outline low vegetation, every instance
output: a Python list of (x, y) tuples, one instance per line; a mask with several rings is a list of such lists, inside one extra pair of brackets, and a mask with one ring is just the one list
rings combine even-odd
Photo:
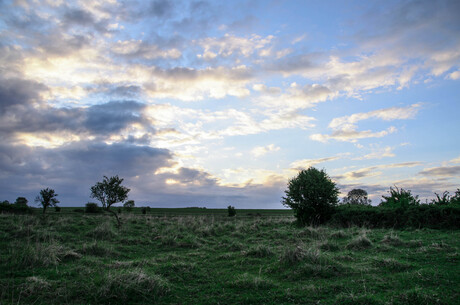
[(39, 211), (32, 215), (0, 214), (0, 304), (203, 304), (457, 304), (460, 297), (458, 269), (459, 262), (460, 230), (406, 229), (402, 230), (379, 228), (322, 226), (318, 227), (299, 227), (294, 218), (283, 211), (239, 211), (235, 217), (228, 217), (226, 208), (211, 214), (209, 209), (189, 209), (189, 215), (177, 216), (178, 212), (185, 213), (187, 209), (176, 210), (176, 214), (161, 214), (154, 208), (144, 215), (139, 207), (119, 215), (123, 224), (118, 230), (115, 218), (106, 213), (77, 213), (71, 208), (63, 208), (61, 213), (49, 212), (47, 217), (41, 217)]

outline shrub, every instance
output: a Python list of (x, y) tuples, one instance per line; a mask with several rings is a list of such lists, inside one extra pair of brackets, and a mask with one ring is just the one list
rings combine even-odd
[(235, 207), (234, 207), (230, 205), (227, 208), (228, 212), (228, 216), (231, 217), (235, 216), (236, 215), (236, 211)]
[(450, 202), (450, 198), (449, 193), (450, 192), (446, 191), (440, 196), (439, 194), (435, 193), (436, 197), (436, 199), (433, 199), (431, 202), (431, 204), (436, 205), (448, 205)]
[(299, 224), (303, 225), (308, 224), (321, 224), (328, 220), (333, 213), (334, 207), (338, 201), (338, 195), (339, 191), (335, 184), (329, 177), (324, 170), (319, 171), (315, 168), (311, 167), (306, 170), (301, 170), (297, 176), (289, 181), (287, 190), (285, 191), (286, 197), (283, 197), (282, 203), (286, 206), (292, 208)]
[[(4, 213), (23, 214), (31, 214), (33, 209), (22, 202), (18, 202), (17, 200), (14, 204), (10, 204), (9, 201), (5, 200), (6, 201), (0, 202), (0, 213)], [(19, 200), (19, 198), (23, 198), (26, 199), (23, 197), (18, 197)]]
[(425, 205), (413, 206), (406, 209), (400, 208), (391, 208), (367, 206), (351, 206), (343, 205), (336, 208), (335, 212), (329, 223), (343, 227), (358, 226), (364, 226), (374, 228), (404, 228), (406, 227), (419, 228), (423, 227), (437, 229), (453, 229), (460, 228), (460, 206), (451, 205)]
[(61, 207), (57, 206), (55, 206), (55, 212), (59, 213), (60, 211), (61, 213)]
[(142, 207), (142, 214), (146, 215), (145, 214), (147, 213), (147, 208), (146, 207)]
[(85, 204), (85, 213), (99, 213), (101, 212), (101, 208), (99, 207), (97, 203), (89, 202)]
[(359, 189), (354, 189), (350, 191), (349, 191), (346, 197), (343, 198), (343, 204), (364, 205), (370, 205), (372, 200), (368, 199), (368, 194), (365, 190)]
[(456, 189), (458, 190), (454, 193), (456, 194), (450, 198), (450, 204), (460, 205), (460, 189)]
[(390, 196), (382, 196), (384, 200), (379, 205), (383, 207), (398, 208), (407, 208), (411, 206), (417, 206), (421, 203), (417, 196), (413, 197), (410, 190), (404, 190), (403, 188), (399, 188), (395, 186), (395, 188), (390, 187)]
[(127, 211), (131, 211), (132, 209), (135, 205), (135, 204), (134, 200), (129, 200), (125, 202), (123, 206)]

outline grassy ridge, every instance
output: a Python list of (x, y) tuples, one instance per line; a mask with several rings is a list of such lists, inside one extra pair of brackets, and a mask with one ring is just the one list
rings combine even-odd
[(134, 214), (122, 213), (123, 227), (117, 231), (114, 219), (108, 215), (63, 214), (53, 213), (44, 219), (35, 215), (0, 215), (0, 304), (143, 304), (147, 303), (170, 304), (315, 304), (319, 302), (323, 304), (456, 304), (460, 296), (459, 258), (460, 232), (424, 229), (400, 231), (381, 229), (313, 227), (299, 228), (293, 225), (293, 217), (223, 217), (218, 213), (214, 215), (192, 215), (172, 217), (157, 217), (150, 215)]

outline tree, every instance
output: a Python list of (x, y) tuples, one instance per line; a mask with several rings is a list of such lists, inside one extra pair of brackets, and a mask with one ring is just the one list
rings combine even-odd
[(134, 200), (129, 200), (125, 202), (123, 206), (127, 211), (131, 211), (132, 209), (135, 205), (135, 204)]
[(372, 200), (368, 199), (368, 194), (365, 190), (361, 189), (354, 189), (350, 191), (349, 191), (346, 197), (343, 198), (343, 203), (345, 204), (358, 205), (370, 205)]
[(234, 207), (230, 205), (227, 208), (228, 212), (228, 216), (231, 217), (236, 216), (236, 211), (235, 207)]
[(100, 201), (104, 210), (111, 213), (116, 217), (119, 228), (121, 223), (116, 213), (110, 210), (111, 206), (116, 203), (125, 201), (127, 199), (130, 189), (125, 187), (120, 184), (125, 180), (117, 176), (110, 177), (104, 176), (102, 182), (98, 182), (93, 186), (91, 188), (91, 197), (96, 199)]
[(47, 207), (52, 206), (56, 206), (59, 201), (55, 198), (58, 196), (53, 189), (48, 188), (40, 190), (40, 195), (36, 197), (35, 202), (41, 204), (43, 207), (43, 214), (45, 214)]
[(14, 204), (18, 206), (27, 206), (28, 200), (24, 197), (17, 197), (17, 198)]
[(334, 182), (329, 177), (324, 170), (319, 170), (313, 167), (300, 171), (297, 176), (288, 182), (288, 189), (285, 191), (286, 197), (283, 197), (282, 203), (286, 206), (292, 208), (299, 224), (303, 225), (308, 224), (318, 224), (326, 222), (332, 214), (337, 203), (339, 191)]
[(409, 190), (404, 190), (403, 188), (399, 188), (395, 186), (395, 188), (390, 187), (390, 196), (382, 196), (384, 200), (378, 205), (383, 207), (398, 208), (407, 208), (410, 206), (417, 206), (420, 204), (420, 200), (418, 199), (418, 195), (414, 197)]

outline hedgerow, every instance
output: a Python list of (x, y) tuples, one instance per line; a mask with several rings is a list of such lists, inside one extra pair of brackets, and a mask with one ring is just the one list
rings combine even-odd
[(355, 226), (364, 226), (372, 228), (421, 228), (423, 227), (437, 229), (455, 229), (460, 228), (460, 206), (456, 205), (443, 205), (439, 206), (433, 205), (423, 205), (413, 206), (406, 208), (392, 208), (369, 206), (347, 206), (343, 205), (336, 208), (335, 213), (333, 214), (329, 223), (344, 227)]

